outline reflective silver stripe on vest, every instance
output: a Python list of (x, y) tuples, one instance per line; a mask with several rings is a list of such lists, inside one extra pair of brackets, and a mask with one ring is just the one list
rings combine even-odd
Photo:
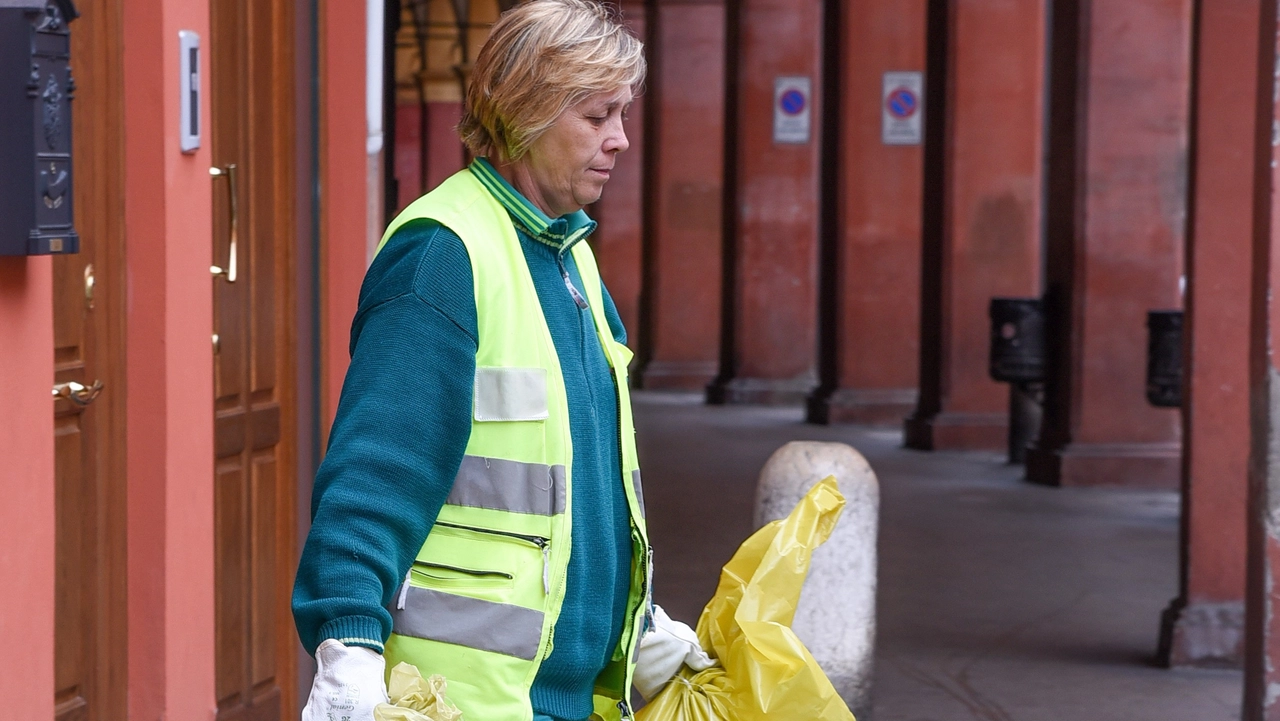
[(552, 516), (564, 513), (566, 506), (566, 476), (563, 464), (553, 466), (465, 455), (446, 503), (453, 505), (546, 516)]
[(393, 604), (391, 610), (394, 632), (399, 635), (458, 645), (532, 661), (537, 657), (544, 615), (542, 611), (409, 586), (402, 609)]
[(642, 518), (646, 516), (645, 512), (644, 499), (642, 487), (640, 469), (632, 470), (632, 479), (634, 491)]

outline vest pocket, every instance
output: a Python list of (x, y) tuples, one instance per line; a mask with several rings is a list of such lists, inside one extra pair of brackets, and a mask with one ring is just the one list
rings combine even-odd
[(413, 585), (447, 591), (454, 590), (464, 594), (495, 601), (539, 606), (549, 590), (549, 568), (550, 540), (544, 537), (437, 521), (414, 564)]
[(457, 566), (415, 560), (411, 568), (411, 578), (418, 578), (423, 587), (437, 587), (444, 588), (466, 586), (511, 586), (515, 577), (508, 572), (473, 569)]
[(474, 385), (474, 419), (479, 422), (524, 421), (540, 421), (549, 418), (547, 395), (547, 371), (543, 368), (477, 367)]

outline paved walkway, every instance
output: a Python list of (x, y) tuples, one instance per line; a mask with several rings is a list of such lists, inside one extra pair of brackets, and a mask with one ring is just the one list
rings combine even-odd
[(1177, 590), (1177, 497), (1173, 493), (1036, 487), (1020, 481), (1021, 469), (1005, 465), (1000, 455), (985, 453), (923, 453), (903, 450), (898, 432), (845, 426), (825, 427), (805, 425), (798, 408), (704, 407), (695, 396), (638, 392), (636, 413), (649, 516), (657, 556), (656, 597), (673, 616), (693, 623), (715, 587), (720, 567), (750, 533), (756, 474), (772, 451), (790, 439), (845, 441), (862, 451), (878, 474), (882, 490), (878, 643), (874, 721), (1234, 721), (1239, 718), (1240, 674), (1222, 671), (1168, 671), (1152, 666), (1160, 612)]

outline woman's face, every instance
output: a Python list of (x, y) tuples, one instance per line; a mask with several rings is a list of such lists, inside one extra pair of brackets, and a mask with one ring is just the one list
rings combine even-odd
[(570, 107), (529, 148), (528, 152), (517, 164), (517, 188), (550, 217), (554, 218), (577, 211), (598, 200), (614, 166), (617, 155), (630, 147), (623, 126), (624, 116), (633, 99), (632, 89), (626, 87), (613, 91), (599, 92)]

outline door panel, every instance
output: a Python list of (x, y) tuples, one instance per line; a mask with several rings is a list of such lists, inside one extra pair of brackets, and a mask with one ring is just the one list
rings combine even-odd
[[(286, 0), (211, 0), (212, 148), (215, 167), (235, 166), (233, 184), (228, 174), (214, 178), (213, 266), (228, 267), (232, 232), (236, 237), (237, 279), (213, 278), (215, 353), (214, 373), (215, 417), (216, 685), (219, 721), (272, 721), (296, 716), (293, 687), (296, 640), (288, 606), (295, 556), (294, 513), (293, 448), (281, 439), (292, 438), (292, 315), (293, 162), (292, 158), (293, 80), (291, 3)], [(231, 194), (234, 186), (236, 214), (233, 224)]]
[(102, 391), (86, 407), (64, 398), (54, 401), (56, 529), (55, 554), (55, 719), (62, 721), (112, 721), (125, 718), (126, 656), (125, 494), (124, 445), (123, 179), (122, 30), (121, 0), (81, 0), (77, 4), (82, 16), (71, 25), (71, 66), (76, 83), (72, 126), (76, 177), (73, 191), (81, 253), (54, 257), (54, 383), (103, 384)]
[[(252, 566), (250, 570), (251, 577), (259, 579), (275, 579), (277, 569), (275, 547), (277, 530), (275, 526), (277, 489), (275, 472), (277, 465), (273, 454), (255, 457), (251, 471), (251, 501), (256, 512), (253, 517), (252, 540), (253, 551), (250, 555)], [(276, 663), (275, 645), (270, 643), (253, 643), (250, 661), (250, 678), (257, 683), (264, 683), (274, 678)], [(273, 593), (275, 589), (269, 584), (255, 584), (254, 589), (253, 608), (271, 608), (275, 600)], [(255, 615), (252, 619), (251, 636), (255, 638), (269, 638), (273, 628), (266, 615)], [(287, 627), (284, 632), (292, 630)]]

